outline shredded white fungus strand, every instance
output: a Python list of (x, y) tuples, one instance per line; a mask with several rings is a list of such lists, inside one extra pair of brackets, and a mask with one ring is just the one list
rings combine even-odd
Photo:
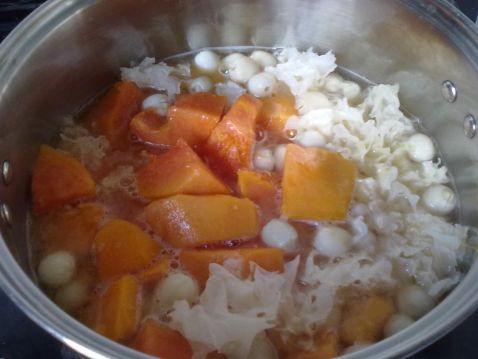
[(173, 99), (176, 95), (180, 93), (180, 87), (181, 81), (178, 77), (188, 77), (190, 74), (190, 70), (189, 66), (182, 64), (175, 67), (169, 66), (162, 62), (156, 63), (154, 58), (146, 57), (137, 67), (125, 68), (121, 68), (121, 80), (134, 81), (138, 86), (146, 88), (153, 88), (159, 90), (166, 91), (170, 99)]
[[(275, 326), (280, 308), (282, 295), (287, 286), (288, 280), (293, 281), (296, 275), (289, 270), (296, 271), (297, 265), (288, 267), (283, 274), (271, 273), (256, 266), (252, 279), (241, 280), (231, 271), (217, 264), (210, 264), (210, 276), (207, 282), (206, 287), (200, 296), (199, 303), (190, 307), (186, 301), (175, 302), (174, 310), (171, 314), (171, 326), (181, 332), (189, 340), (194, 352), (194, 359), (204, 358), (208, 353), (216, 350), (221, 353), (226, 354), (228, 358), (246, 358), (250, 350), (252, 343), (257, 335), (267, 329)], [(232, 267), (241, 265), (240, 261), (230, 261), (225, 266)]]
[(74, 156), (90, 170), (97, 170), (101, 168), (103, 158), (106, 156), (106, 152), (110, 149), (109, 141), (103, 136), (94, 137), (87, 129), (81, 126), (75, 125), (72, 122), (68, 121), (67, 126), (60, 135), (60, 139), (59, 148), (68, 152)]

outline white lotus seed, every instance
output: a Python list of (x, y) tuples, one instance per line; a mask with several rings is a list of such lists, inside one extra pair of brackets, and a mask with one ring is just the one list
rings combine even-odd
[(297, 232), (294, 227), (285, 221), (277, 219), (271, 219), (263, 228), (261, 232), (261, 236), (264, 243), (271, 247), (279, 248), (287, 252), (294, 251), (296, 247), (298, 236)]
[(431, 310), (434, 306), (434, 302), (433, 298), (426, 293), (422, 288), (416, 285), (410, 285), (401, 289), (398, 294), (397, 301), (398, 307), (401, 312), (409, 316), (414, 319), (418, 319), (424, 315)]
[(209, 73), (214, 73), (218, 71), (221, 61), (220, 57), (214, 52), (209, 50), (205, 50), (198, 53), (194, 58), (194, 63), (198, 69), (204, 72)]
[(250, 58), (253, 60), (263, 69), (269, 66), (274, 66), (278, 63), (277, 62), (276, 58), (271, 54), (265, 51), (260, 50), (256, 50), (255, 52), (254, 50), (250, 56)]
[(434, 145), (431, 139), (427, 136), (421, 133), (418, 133), (413, 135), (408, 139), (407, 144), (407, 148), (409, 156), (413, 161), (420, 162), (427, 161), (433, 159), (434, 153), (435, 155), (435, 150)]
[(59, 287), (71, 281), (76, 271), (76, 260), (69, 252), (63, 251), (58, 251), (48, 255), (42, 259), (38, 267), (38, 273), (40, 281), (46, 285), (53, 288)]
[(314, 238), (313, 243), (314, 248), (324, 255), (331, 257), (339, 257), (345, 255), (348, 251), (351, 246), (352, 242), (352, 236), (345, 230), (339, 227), (333, 226), (322, 226), (318, 231)]
[(277, 81), (274, 75), (270, 73), (266, 72), (262, 72), (252, 76), (248, 81), (247, 86), (248, 91), (253, 95), (260, 98), (270, 96), (276, 91)]
[(408, 316), (403, 314), (395, 314), (389, 319), (384, 328), (384, 333), (386, 337), (389, 337), (401, 331), (407, 327), (414, 323), (414, 320)]
[(432, 214), (439, 215), (446, 215), (450, 213), (456, 207), (457, 201), (456, 196), (453, 190), (446, 186), (439, 184), (430, 186), (423, 194), (422, 197), (422, 202), (426, 209), (430, 211)]

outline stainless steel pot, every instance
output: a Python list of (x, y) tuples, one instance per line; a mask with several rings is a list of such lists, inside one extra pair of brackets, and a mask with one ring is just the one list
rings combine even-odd
[[(39, 143), (53, 141), (62, 117), (78, 112), (89, 99), (114, 81), (121, 67), (149, 55), (164, 57), (205, 46), (246, 45), (266, 46), (287, 45), (335, 50), (340, 65), (375, 82), (387, 83), (398, 82), (401, 86), (401, 98), (405, 107), (423, 120), (423, 127), (436, 138), (456, 182), (462, 205), (460, 215), (464, 224), (475, 226), (478, 209), (478, 139), (472, 139), (476, 126), (473, 115), (478, 116), (478, 33), (471, 22), (446, 2), (438, 0), (340, 0), (230, 0), (96, 0), (50, 0), (27, 18), (0, 46), (0, 159), (3, 163), (0, 191), (0, 218), (2, 233), (0, 244), (0, 279), (2, 287), (31, 318), (52, 334), (77, 351), (92, 358), (142, 358), (146, 356), (99, 336), (60, 310), (39, 290), (31, 263), (28, 240), (28, 194), (30, 169)], [(403, 332), (349, 357), (383, 358), (409, 355), (444, 335), (478, 306), (478, 266), (476, 262), (459, 286), (433, 311)]]

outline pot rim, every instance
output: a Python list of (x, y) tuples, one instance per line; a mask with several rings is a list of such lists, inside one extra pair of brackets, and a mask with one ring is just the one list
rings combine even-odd
[[(18, 265), (1, 235), (0, 248), (0, 286), (18, 307), (34, 322), (65, 344), (86, 357), (98, 359), (111, 358), (153, 358), (149, 356), (112, 341), (90, 329), (69, 315), (53, 303), (33, 282)], [(457, 287), (438, 306), (412, 326), (395, 335), (357, 353), (347, 354), (344, 358), (351, 359), (363, 357), (376, 359), (409, 356), (435, 341), (450, 331), (474, 311), (478, 306), (478, 296), (474, 294), (478, 289), (478, 283), (472, 279), (474, 272), (478, 276), (478, 264), (476, 260), (467, 274)], [(65, 1), (61, 0), (48, 0), (29, 15), (8, 35), (0, 45), (0, 89), (16, 74), (14, 70), (20, 60), (26, 58), (31, 50), (43, 37), (77, 11), (87, 6), (94, 4), (94, 0)], [(457, 38), (457, 34), (444, 27), (439, 27), (453, 42), (461, 42), (459, 47), (477, 68), (478, 58), (478, 28), (468, 18), (452, 5), (444, 0), (423, 1), (417, 2), (413, 0), (394, 0), (411, 9), (419, 11), (432, 3), (441, 13), (449, 16), (460, 33), (466, 35), (465, 39)]]

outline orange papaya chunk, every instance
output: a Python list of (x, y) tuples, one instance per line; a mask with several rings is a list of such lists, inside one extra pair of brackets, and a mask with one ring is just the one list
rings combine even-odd
[(148, 266), (157, 255), (159, 251), (159, 245), (147, 234), (137, 226), (129, 222), (122, 220), (116, 219), (108, 222), (100, 229), (96, 236), (94, 245), (95, 249), (96, 263), (99, 276), (103, 280), (117, 275), (121, 275), (138, 271)]
[(59, 210), (40, 218), (37, 223), (37, 237), (41, 247), (48, 252), (63, 250), (70, 252), (78, 257), (85, 257), (90, 254), (95, 237), (100, 227), (100, 222), (103, 217), (104, 211), (102, 207), (91, 203), (84, 203), (70, 209), (64, 210)]
[(215, 164), (222, 169), (228, 174), (234, 174), (240, 169), (247, 169), (251, 168), (253, 146), (255, 138), (255, 129), (256, 119), (262, 105), (261, 101), (247, 94), (240, 96), (225, 115), (222, 120), (211, 133), (206, 145), (206, 150)]
[(238, 186), (241, 196), (251, 199), (254, 202), (262, 209), (263, 215), (267, 214), (270, 216), (278, 215), (278, 191), (272, 177), (269, 173), (246, 170), (238, 170)]
[(150, 355), (166, 359), (188, 359), (192, 358), (192, 350), (187, 340), (177, 331), (171, 329), (164, 325), (159, 323), (152, 319), (147, 319), (141, 326), (138, 332), (134, 338), (132, 346), (136, 349)]
[(96, 310), (96, 317), (94, 329), (101, 334), (111, 339), (116, 341), (124, 339), (134, 332), (139, 314), (138, 298), (140, 289), (138, 281), (132, 275), (126, 275), (113, 282), (106, 290), (100, 298)]
[(234, 250), (227, 249), (223, 250), (183, 250), (180, 254), (179, 258), (181, 263), (190, 274), (194, 277), (203, 288), (209, 276), (209, 265), (212, 263), (222, 264), (228, 259), (242, 259), (242, 277), (247, 278), (250, 273), (250, 263), (253, 262), (267, 271), (276, 272), (282, 272), (284, 268), (284, 256), (282, 250), (275, 248), (242, 248)]
[(114, 84), (91, 110), (87, 116), (93, 127), (95, 132), (105, 136), (109, 141), (114, 149), (124, 149), (128, 144), (128, 127), (130, 122), (135, 115), (140, 112), (142, 103), (144, 96), (140, 88), (132, 82), (124, 81), (119, 81)]
[(298, 114), (295, 107), (295, 100), (292, 95), (282, 94), (276, 95), (263, 99), (263, 105), (257, 119), (258, 125), (269, 133), (270, 138), (280, 140), (285, 139), (284, 132), (284, 128), (287, 121), (290, 117)]
[(335, 330), (326, 330), (319, 333), (316, 337), (314, 341), (314, 345), (313, 350), (309, 351), (303, 351), (297, 352), (287, 356), (286, 359), (331, 359), (340, 356), (340, 342), (338, 334)]
[(219, 122), (224, 111), (227, 101), (226, 97), (203, 92), (187, 94), (178, 96), (173, 106), (169, 108), (168, 116), (173, 128), (174, 133), (177, 138), (182, 138), (191, 146), (195, 146), (204, 143), (208, 138), (213, 130)]
[(259, 231), (258, 215), (254, 203), (248, 199), (241, 199), (226, 195), (193, 196), (189, 195), (178, 195), (154, 201), (146, 209), (146, 217), (153, 230), (161, 236), (163, 240), (178, 248), (195, 247), (234, 239), (249, 238), (256, 236)]
[(165, 154), (155, 157), (137, 173), (137, 182), (140, 196), (149, 199), (156, 199), (178, 194), (228, 194), (229, 190), (209, 169), (185, 141), (179, 140), (177, 144)]
[(375, 293), (371, 293), (361, 297), (355, 301), (348, 302), (343, 311), (342, 320), (340, 328), (340, 335), (343, 342), (348, 345), (352, 345), (356, 342), (375, 342), (379, 340), (383, 337), (383, 329), (389, 318), (396, 312), (392, 298), (388, 296)]
[(94, 197), (96, 193), (96, 185), (87, 169), (77, 160), (70, 155), (56, 150), (51, 147), (43, 144), (40, 148), (39, 155), (33, 167), (31, 184), (33, 208), (36, 214), (42, 214), (56, 208), (82, 200)]
[(129, 129), (135, 141), (143, 143), (157, 146), (161, 148), (168, 148), (174, 145), (177, 141), (177, 136), (173, 133), (171, 124), (166, 119), (161, 117), (153, 110), (145, 110), (135, 115), (129, 124)]
[(343, 220), (346, 216), (354, 187), (357, 174), (356, 166), (352, 162), (345, 159), (338, 154), (321, 148), (306, 148), (293, 144), (288, 144), (286, 150), (283, 178), (282, 179), (282, 213), (291, 219), (320, 220)]
[(141, 283), (146, 284), (154, 284), (162, 278), (166, 276), (169, 270), (170, 266), (170, 258), (162, 258), (151, 266), (137, 273), (136, 277), (138, 278)]

